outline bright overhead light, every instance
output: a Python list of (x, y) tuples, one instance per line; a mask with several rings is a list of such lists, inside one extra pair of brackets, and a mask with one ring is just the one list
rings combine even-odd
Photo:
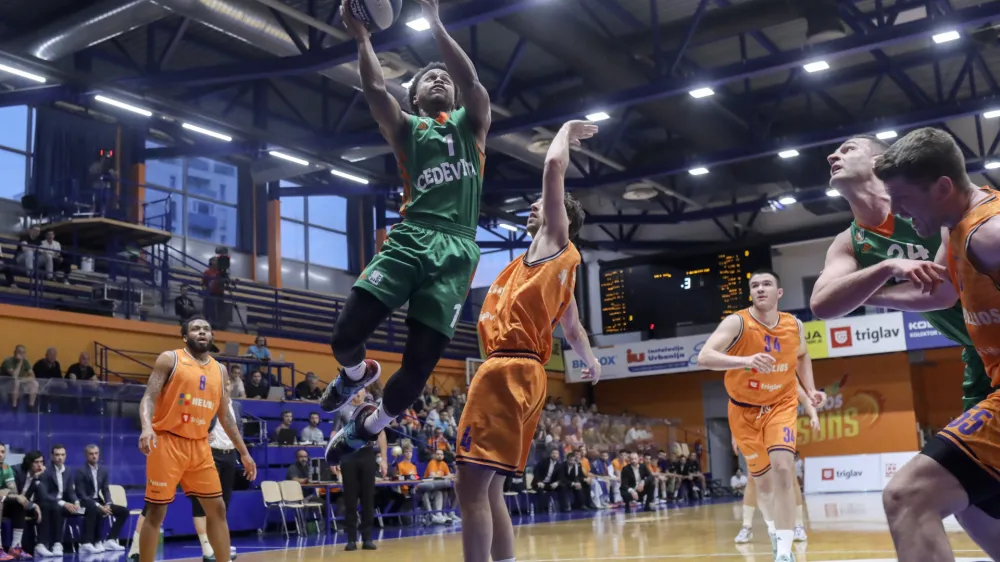
[(185, 129), (224, 141), (230, 142), (233, 137), (220, 133), (194, 125), (187, 123), (183, 123), (182, 126)]
[(603, 111), (599, 111), (586, 115), (586, 119), (589, 121), (596, 122), (606, 120), (610, 118), (609, 114)]
[(429, 21), (422, 17), (420, 17), (407, 22), (406, 25), (412, 29), (419, 31), (425, 31), (430, 29), (430, 25)]
[(409, 81), (401, 83), (401, 85), (404, 89), (408, 89), (411, 87), (413, 80), (414, 79), (409, 80)]
[(984, 168), (988, 170), (990, 170), (1000, 168), (1000, 161), (990, 161), (985, 164)]
[(813, 73), (829, 69), (829, 64), (825, 61), (816, 61), (803, 65), (803, 69), (809, 73)]
[(498, 227), (509, 231), (516, 232), (520, 229), (516, 226), (511, 224), (505, 223), (498, 223)]
[(797, 201), (795, 197), (788, 195), (779, 198), (778, 201), (781, 205), (787, 206), (795, 204)]
[(701, 88), (695, 89), (689, 92), (690, 95), (695, 98), (701, 98), (708, 97), (714, 95), (714, 90), (708, 87)]
[(698, 167), (689, 170), (689, 174), (693, 176), (697, 176), (704, 175), (709, 173), (708, 169), (704, 167)]
[(362, 184), (366, 185), (370, 182), (368, 180), (362, 177), (348, 173), (335, 169), (331, 169), (331, 174), (338, 177)]
[(509, 204), (516, 203), (522, 201), (522, 197), (513, 197), (505, 200), (504, 201), (505, 204)]
[(884, 131), (876, 133), (876, 138), (880, 140), (886, 140), (895, 138), (899, 135), (895, 131), (891, 130), (887, 130), (889, 131)]
[(6, 65), (0, 64), (0, 71), (6, 72), (12, 74), (34, 81), (40, 83), (45, 83), (47, 78), (21, 70), (11, 67)]
[(778, 153), (778, 156), (783, 159), (787, 159), (792, 158), (799, 156), (799, 151), (792, 149), (788, 150), (785, 150)]
[(991, 111), (984, 112), (983, 117), (987, 119), (991, 119), (995, 118), (1000, 117), (1000, 110), (991, 110)]
[(123, 102), (97, 94), (94, 99), (99, 102), (103, 103), (147, 117), (152, 117), (152, 112), (148, 110), (127, 104)]
[(955, 30), (951, 30), (944, 32), (933, 35), (932, 38), (935, 43), (940, 44), (958, 40), (960, 36), (959, 32)]
[(269, 155), (281, 159), (305, 166), (309, 166), (309, 162), (303, 159), (299, 158), (277, 151), (269, 151)]
[(838, 197), (842, 194), (836, 189), (834, 188), (830, 188), (825, 191), (827, 197), (833, 198)]

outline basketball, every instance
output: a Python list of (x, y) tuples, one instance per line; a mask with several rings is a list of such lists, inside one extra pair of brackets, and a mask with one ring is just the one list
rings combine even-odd
[(348, 0), (348, 4), (353, 16), (365, 25), (366, 29), (373, 33), (386, 30), (393, 24), (401, 12), (402, 0)]
[(401, 447), (400, 446), (396, 446), (392, 448), (392, 453), (393, 457), (398, 457), (402, 455), (403, 451)]

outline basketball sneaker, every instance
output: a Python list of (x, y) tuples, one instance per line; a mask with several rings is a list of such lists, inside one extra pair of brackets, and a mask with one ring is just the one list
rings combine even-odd
[(10, 561), (14, 559), (14, 557), (9, 554), (7, 554), (0, 546), (0, 562), (5, 562)]
[(33, 557), (22, 549), (20, 546), (10, 549), (9, 555), (15, 560), (31, 560)]
[(330, 441), (327, 445), (325, 453), (329, 466), (341, 465), (341, 458), (355, 451), (374, 441), (377, 436), (371, 434), (363, 428), (364, 420), (377, 409), (377, 404), (365, 403), (357, 408), (349, 421)]
[(739, 544), (743, 544), (748, 543), (753, 539), (753, 533), (751, 528), (747, 527), (742, 527), (739, 533), (735, 539), (735, 543)]
[(351, 380), (346, 374), (345, 370), (341, 368), (334, 382), (326, 386), (320, 401), (320, 406), (324, 411), (332, 413), (341, 410), (359, 392), (373, 382), (379, 379), (382, 370), (379, 363), (373, 360), (367, 359), (363, 361), (366, 367), (364, 376), (358, 381)]
[(808, 539), (804, 526), (800, 525), (794, 528), (794, 542), (800, 542), (807, 541)]
[(775, 562), (795, 562), (795, 559), (794, 554), (785, 554), (787, 555), (777, 556), (775, 558)]

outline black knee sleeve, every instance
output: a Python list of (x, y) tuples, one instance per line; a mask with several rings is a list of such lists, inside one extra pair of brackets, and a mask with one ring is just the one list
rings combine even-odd
[(400, 415), (418, 398), (450, 340), (447, 336), (415, 320), (407, 319), (408, 335), (400, 368), (386, 383), (383, 395), (383, 405), (387, 414)]
[(351, 366), (359, 364), (365, 359), (366, 353), (365, 342), (391, 311), (388, 307), (372, 294), (362, 289), (353, 288), (335, 323), (331, 340), (331, 346), (335, 359), (343, 366)]

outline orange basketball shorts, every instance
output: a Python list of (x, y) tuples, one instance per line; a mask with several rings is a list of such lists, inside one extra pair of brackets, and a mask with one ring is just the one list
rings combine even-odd
[(969, 504), (978, 507), (994, 518), (1000, 519), (1000, 392), (995, 392), (954, 420), (937, 434), (935, 439), (929, 441), (921, 452), (935, 460), (954, 475), (964, 487), (969, 497)]
[(458, 428), (459, 443), (456, 458), (457, 463), (484, 467), (505, 475), (515, 475), (523, 473), (532, 444), (534, 434), (547, 395), (547, 381), (544, 366), (536, 360), (524, 358), (490, 357), (479, 369), (471, 383), (466, 404)]
[(755, 477), (761, 476), (771, 469), (769, 454), (773, 451), (787, 451), (794, 454), (796, 449), (797, 400), (787, 400), (771, 406), (754, 406), (738, 404), (730, 400), (728, 411), (729, 424), (738, 448), (745, 458), (750, 474)]
[(170, 504), (174, 499), (176, 490), (179, 484), (188, 497), (209, 498), (222, 497), (222, 491), (219, 475), (207, 439), (199, 440), (186, 439), (166, 432), (157, 433), (157, 446), (153, 448), (147, 458), (147, 483), (144, 501), (155, 504)]

